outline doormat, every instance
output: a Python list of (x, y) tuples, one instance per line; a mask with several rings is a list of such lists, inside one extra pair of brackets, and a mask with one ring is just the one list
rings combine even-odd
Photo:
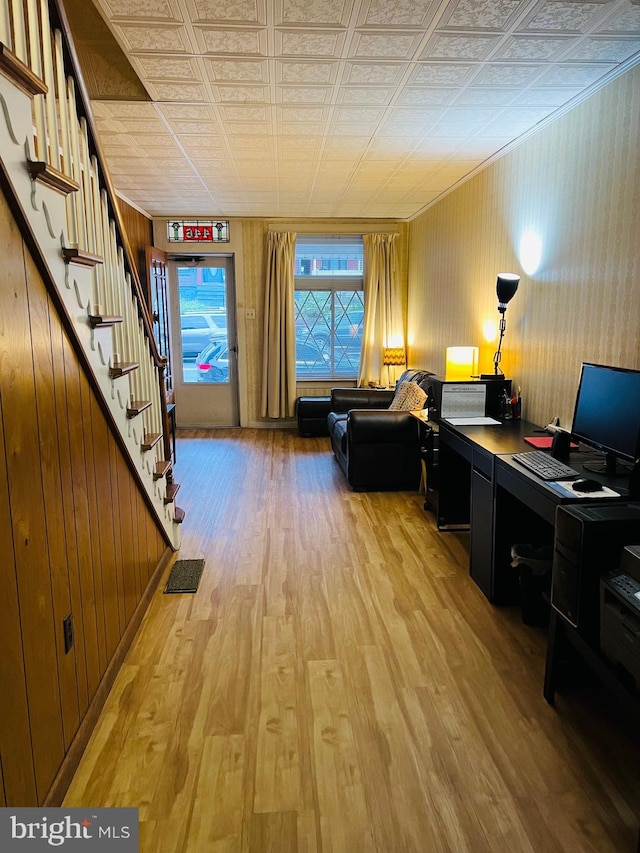
[(174, 564), (164, 589), (164, 594), (179, 593), (194, 593), (197, 591), (200, 579), (204, 566), (204, 559), (188, 559), (186, 560), (179, 560)]

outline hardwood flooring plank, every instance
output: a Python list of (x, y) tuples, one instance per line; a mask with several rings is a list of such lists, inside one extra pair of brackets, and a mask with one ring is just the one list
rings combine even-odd
[(229, 734), (242, 734), (245, 730), (249, 708), (250, 681), (255, 671), (253, 664), (253, 643), (255, 633), (258, 629), (258, 590), (254, 587), (235, 586), (230, 592), (228, 606), (224, 609), (218, 628), (207, 649), (212, 658), (201, 671), (203, 679), (203, 696), (207, 700), (199, 706), (194, 728), (202, 735)]
[(314, 810), (303, 810), (297, 814), (297, 844), (296, 853), (315, 853), (319, 850), (317, 838), (316, 823), (316, 814)]
[(260, 851), (260, 853), (298, 853), (297, 822), (297, 814), (294, 812), (257, 814), (252, 817), (243, 848), (248, 851)]
[[(403, 718), (404, 712), (399, 705), (395, 691), (389, 705), (390, 676), (388, 672), (377, 673), (378, 665), (385, 667), (384, 654), (376, 645), (349, 649), (347, 670), (351, 692), (352, 714), (357, 753), (365, 780), (376, 780), (375, 784), (366, 784), (366, 801), (375, 850), (416, 849), (429, 837), (428, 802), (415, 761), (416, 755), (415, 746), (407, 741), (410, 731)], [(400, 778), (397, 764), (406, 762), (405, 771)], [(376, 701), (377, 691), (382, 688), (379, 699), (385, 707), (378, 707)], [(389, 717), (393, 717), (393, 723), (388, 725)], [(403, 743), (398, 750), (398, 739)]]
[[(324, 579), (324, 574), (320, 571), (309, 571), (303, 570), (298, 573), (297, 586), (297, 612), (299, 619), (300, 645), (300, 651), (303, 661), (316, 660), (334, 659), (336, 655), (329, 601), (330, 597)], [(319, 553), (314, 561), (316, 565), (322, 565), (321, 555)]]
[(207, 737), (205, 741), (198, 779), (195, 787), (191, 822), (189, 826), (189, 849), (210, 851), (214, 853), (239, 853), (242, 848), (242, 840), (246, 749), (245, 738), (239, 735)]
[(323, 849), (327, 851), (374, 850), (365, 795), (365, 785), (356, 747), (344, 675), (337, 661), (312, 661), (307, 664), (311, 695), (313, 730), (313, 753)]
[(370, 608), (377, 617), (377, 627), (378, 643), (383, 645), (398, 676), (398, 686), (424, 686), (428, 679), (428, 663), (422, 655), (417, 654), (418, 647), (414, 645), (408, 626), (408, 616), (411, 611), (401, 612), (403, 605), (396, 597), (390, 575), (396, 571), (387, 571), (387, 566), (383, 564), (371, 565), (363, 564), (360, 571), (363, 576), (363, 586), (366, 586), (366, 599), (369, 603)]
[(261, 671), (261, 707), (258, 728), (257, 754), (253, 813), (272, 812), (292, 812), (302, 809), (300, 750), (298, 731), (300, 709), (298, 700), (296, 650), (293, 617), (266, 617), (262, 619), (263, 633)]

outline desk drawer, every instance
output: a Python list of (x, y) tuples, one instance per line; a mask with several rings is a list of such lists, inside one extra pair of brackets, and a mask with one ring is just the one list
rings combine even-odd
[(468, 439), (450, 429), (443, 423), (441, 423), (439, 432), (440, 440), (440, 445), (445, 444), (467, 461), (471, 463), (472, 453), (472, 444)]
[(496, 466), (496, 483), (522, 502), (545, 521), (552, 525), (555, 525), (555, 510), (559, 503), (558, 497), (546, 489), (542, 481), (533, 480), (533, 475), (529, 476), (523, 472), (515, 471), (505, 464), (501, 464), (499, 457)]

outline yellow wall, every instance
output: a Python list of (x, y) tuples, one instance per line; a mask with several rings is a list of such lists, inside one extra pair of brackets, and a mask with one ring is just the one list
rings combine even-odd
[[(484, 321), (499, 322), (495, 292), (496, 273), (504, 270), (521, 274), (520, 288), (507, 309), (502, 364), (506, 375), (522, 386), (523, 416), (542, 425), (558, 414), (565, 426), (570, 424), (581, 362), (586, 360), (640, 369), (640, 67), (636, 67), (536, 134), (477, 175), (410, 224), (408, 299), (409, 364), (443, 373), (446, 346), (472, 344), (480, 346), (480, 371), (490, 372), (496, 343), (483, 340)], [(521, 235), (531, 228), (542, 239), (542, 257), (537, 273), (525, 274), (517, 250)]]

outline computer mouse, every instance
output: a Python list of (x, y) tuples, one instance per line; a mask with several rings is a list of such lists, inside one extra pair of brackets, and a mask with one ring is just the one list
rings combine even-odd
[(575, 480), (572, 484), (572, 490), (586, 493), (598, 491), (602, 489), (602, 484), (596, 480), (585, 478)]

